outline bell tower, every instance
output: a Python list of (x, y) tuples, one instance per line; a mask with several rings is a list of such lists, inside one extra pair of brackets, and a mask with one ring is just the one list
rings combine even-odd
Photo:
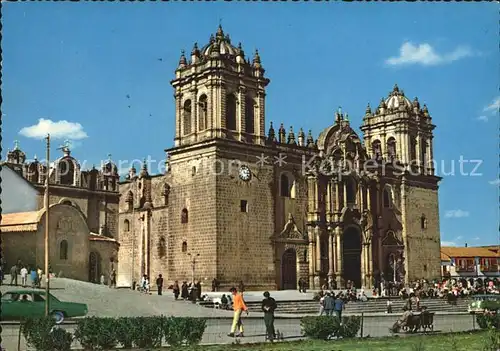
[(176, 116), (175, 147), (194, 144), (209, 139), (229, 139), (252, 144), (265, 145), (265, 89), (270, 81), (264, 75), (265, 71), (262, 65), (258, 50), (254, 53), (253, 61), (246, 57), (240, 42), (236, 48), (231, 42), (230, 36), (219, 26), (215, 35), (211, 35), (209, 43), (201, 48), (195, 42), (189, 60), (182, 52), (172, 85), (175, 90)]
[(387, 98), (383, 98), (374, 113), (368, 104), (361, 128), (364, 134), (364, 140), (368, 153), (375, 158), (400, 161), (412, 174), (427, 175), (434, 175), (433, 150), (433, 131), (435, 127), (432, 123), (426, 104), (421, 107), (417, 97), (411, 102), (399, 88), (396, 84)]

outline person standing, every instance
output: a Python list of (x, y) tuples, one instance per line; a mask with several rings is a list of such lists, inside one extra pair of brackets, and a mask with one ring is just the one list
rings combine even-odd
[(180, 294), (180, 288), (178, 282), (179, 281), (174, 281), (173, 288), (172, 288), (175, 300), (177, 300)]
[(22, 287), (26, 287), (27, 285), (28, 270), (27, 269), (25, 266), (23, 266), (20, 271), (22, 286)]
[(18, 284), (18, 280), (17, 282), (18, 276), (18, 267), (17, 265), (13, 265), (11, 268), (10, 272), (11, 276), (11, 280), (10, 284), (11, 286), (13, 285), (17, 286)]
[(264, 292), (264, 298), (262, 302), (262, 309), (264, 313), (264, 319), (266, 330), (266, 339), (273, 341), (275, 337), (274, 318), (274, 311), (276, 310), (277, 306), (276, 302), (274, 298), (270, 297), (270, 293), (268, 291)]
[(156, 279), (156, 283), (158, 291), (158, 295), (162, 295), (163, 281), (162, 274), (159, 274), (158, 278)]
[(239, 325), (239, 333), (237, 336), (243, 337), (243, 325), (240, 320), (242, 312), (245, 311), (248, 316), (248, 309), (243, 299), (242, 294), (238, 294), (237, 289), (233, 287), (230, 291), (233, 296), (233, 307), (234, 313), (233, 320), (230, 333), (227, 335), (230, 337), (235, 337), (235, 331)]

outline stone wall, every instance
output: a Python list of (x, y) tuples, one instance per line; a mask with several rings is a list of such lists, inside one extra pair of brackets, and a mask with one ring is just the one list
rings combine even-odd
[[(413, 186), (409, 186), (407, 190), (405, 225), (406, 233), (406, 248), (407, 272), (409, 281), (422, 278), (431, 279), (439, 279), (441, 275), (440, 244), (440, 230), (439, 219), (438, 196), (437, 190)], [(421, 218), (423, 214), (426, 219), (426, 229), (421, 229)]]
[(37, 260), (37, 254), (35, 242), (35, 232), (5, 232), (1, 234), (2, 236), (2, 247), (5, 263), (6, 274), (10, 274), (10, 268), (20, 259), (22, 263), (31, 266), (36, 264), (40, 260)]

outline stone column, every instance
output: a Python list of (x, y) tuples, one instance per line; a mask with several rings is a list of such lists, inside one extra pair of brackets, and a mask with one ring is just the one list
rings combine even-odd
[(336, 248), (337, 252), (336, 256), (337, 262), (336, 267), (336, 271), (337, 287), (340, 288), (341, 286), (341, 280), (343, 273), (343, 266), (342, 262), (343, 258), (342, 245), (342, 230), (340, 226), (337, 226), (335, 229)]
[(359, 198), (359, 207), (361, 212), (363, 212), (365, 209), (364, 192), (364, 187), (362, 182), (360, 181), (358, 186)]
[(183, 120), (182, 111), (182, 104), (181, 100), (182, 96), (182, 94), (179, 89), (175, 94), (176, 114), (176, 126), (175, 137), (174, 142), (176, 147), (180, 145), (180, 141), (182, 134), (182, 118)]
[(319, 228), (316, 225), (314, 229), (314, 230), (316, 241), (316, 272), (320, 272), (321, 270), (321, 244), (322, 246)]
[(332, 228), (328, 228), (328, 247), (329, 261), (329, 265), (328, 278), (333, 277), (334, 273), (334, 260), (335, 256), (334, 249), (334, 239), (335, 241), (334, 231)]
[(196, 86), (195, 86), (190, 89), (190, 90), (192, 101), (192, 113), (191, 122), (192, 130), (191, 132), (195, 134), (195, 139), (198, 132), (198, 107), (197, 94), (197, 90)]
[(433, 139), (432, 134), (428, 140), (427, 146), (428, 164), (429, 173), (430, 175), (434, 175), (435, 169), (434, 165), (433, 148)]
[(314, 289), (316, 288), (314, 280), (315, 274), (315, 237), (311, 227), (308, 234), (309, 245), (308, 243), (308, 259), (309, 281), (309, 289)]
[(347, 207), (348, 202), (347, 201), (347, 183), (344, 179), (343, 184), (343, 199), (344, 207)]
[(328, 181), (326, 185), (327, 190), (326, 203), (326, 217), (327, 215), (326, 221), (331, 221), (332, 213), (333, 212), (334, 212), (332, 207), (333, 203), (333, 197), (332, 190), (333, 192), (332, 186), (330, 181)]
[(237, 117), (236, 117), (238, 136), (240, 141), (245, 141), (245, 138), (243, 134), (246, 130), (245, 112), (246, 96), (246, 90), (245, 86), (239, 86), (238, 91), (238, 102), (239, 102), (237, 106)]
[(339, 213), (341, 212), (342, 208), (342, 199), (340, 191), (340, 182), (338, 181), (335, 182), (336, 190), (336, 212)]
[(416, 138), (416, 145), (415, 149), (417, 164), (419, 172), (422, 170), (421, 155), (421, 136), (419, 131)]
[(406, 285), (409, 281), (409, 255), (407, 226), (408, 220), (407, 222), (406, 211), (407, 198), (406, 191), (406, 180), (404, 177), (401, 184), (401, 211), (402, 225), (403, 223), (402, 230), (402, 235), (404, 246), (404, 258), (405, 280)]
[(265, 144), (266, 137), (265, 122), (265, 96), (266, 96), (263, 86), (262, 89), (257, 92), (257, 105), (258, 107), (257, 112), (257, 116), (254, 117), (258, 123), (255, 123), (255, 132), (258, 136), (257, 138), (258, 144), (263, 145)]

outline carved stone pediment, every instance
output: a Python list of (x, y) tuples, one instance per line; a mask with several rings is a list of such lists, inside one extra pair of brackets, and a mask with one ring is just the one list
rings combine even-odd
[(403, 242), (402, 237), (400, 232), (396, 233), (396, 232), (392, 230), (388, 230), (382, 240), (382, 245), (387, 246), (402, 246)]
[(307, 235), (306, 235), (299, 230), (297, 226), (291, 213), (290, 212), (288, 221), (285, 225), (284, 228), (281, 232), (278, 237), (281, 239), (304, 240), (307, 240)]

